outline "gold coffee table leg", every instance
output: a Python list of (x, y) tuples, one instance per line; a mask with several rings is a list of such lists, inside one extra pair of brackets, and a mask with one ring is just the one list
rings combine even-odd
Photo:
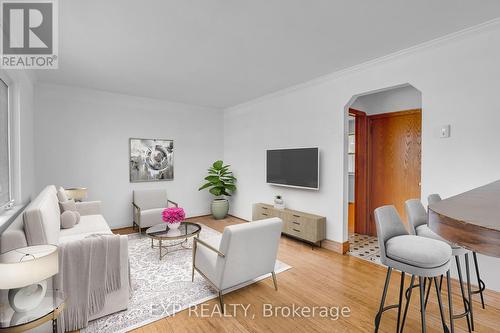
[(160, 238), (159, 243), (159, 258), (161, 261), (162, 257), (162, 241)]

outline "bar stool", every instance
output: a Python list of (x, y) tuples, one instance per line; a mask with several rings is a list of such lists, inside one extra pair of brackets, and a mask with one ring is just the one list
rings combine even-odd
[[(425, 278), (431, 278), (434, 283), (444, 332), (449, 332), (445, 320), (441, 297), (436, 277), (446, 274), (449, 279), (452, 249), (447, 243), (433, 239), (410, 235), (403, 224), (399, 215), (394, 206), (378, 207), (374, 212), (381, 259), (382, 264), (388, 267), (384, 288), (378, 313), (375, 318), (375, 332), (378, 332), (379, 327), (383, 312), (398, 307), (397, 332), (399, 332), (400, 326), (402, 302), (405, 274), (412, 274), (412, 284), (417, 275), (419, 279), (421, 314), (421, 322), (422, 332), (426, 332), (426, 325), (424, 299), (424, 282)], [(401, 277), (398, 304), (385, 306), (385, 302), (391, 275), (393, 269), (401, 271)], [(401, 333), (404, 327), (404, 317), (401, 326)], [(448, 278), (448, 290), (450, 290), (450, 282)]]
[[(478, 289), (472, 291), (472, 294), (480, 294), (480, 297), (482, 308), (485, 309), (485, 306), (483, 292), (485, 289), (485, 285), (484, 281), (480, 278), (479, 268), (478, 263), (477, 256), (476, 252), (472, 252), (476, 275), (477, 280), (478, 284)], [(442, 200), (439, 194), (430, 194), (428, 197), (428, 203), (430, 204), (438, 202)]]
[[(410, 199), (405, 202), (405, 208), (408, 218), (411, 233), (415, 235), (438, 240), (445, 242), (451, 246), (453, 256), (455, 257), (464, 307), (464, 312), (459, 314), (455, 314), (450, 310), (450, 326), (452, 333), (454, 330), (454, 320), (464, 317), (466, 317), (469, 332), (474, 329), (473, 322), (470, 280), (468, 255), (470, 251), (447, 241), (432, 231), (427, 224), (427, 212), (419, 199)], [(460, 263), (460, 256), (465, 256), (467, 283), (467, 297), (466, 297), (463, 285), (462, 271)], [(428, 293), (424, 304), (425, 306), (427, 303)], [(448, 298), (452, 299), (452, 295), (449, 294)]]

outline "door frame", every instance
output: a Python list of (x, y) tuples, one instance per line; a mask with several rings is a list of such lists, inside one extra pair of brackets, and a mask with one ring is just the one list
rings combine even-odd
[(367, 186), (368, 182), (368, 166), (367, 162), (368, 134), (368, 118), (365, 112), (351, 108), (349, 108), (349, 115), (354, 116), (355, 118), (355, 165), (354, 190), (355, 194), (354, 198), (355, 212), (354, 232), (360, 234), (368, 234), (369, 232), (367, 196), (368, 190)]

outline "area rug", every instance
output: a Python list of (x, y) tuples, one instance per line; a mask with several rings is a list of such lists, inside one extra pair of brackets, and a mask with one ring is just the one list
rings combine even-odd
[[(87, 333), (125, 332), (145, 325), (176, 313), (194, 305), (200, 304), (217, 297), (215, 289), (197, 273), (195, 273), (195, 281), (191, 283), (192, 255), (192, 250), (184, 249), (169, 253), (160, 262), (158, 248), (152, 249), (150, 238), (136, 234), (128, 235), (129, 256), (131, 272), (131, 296), (128, 309), (90, 322), (88, 327), (80, 331)], [(220, 233), (202, 224), (202, 230), (200, 234), (200, 239), (207, 240), (220, 237)], [(280, 261), (276, 261), (275, 272), (279, 273), (287, 270), (292, 267)], [(233, 288), (227, 292), (240, 288), (270, 276), (267, 275)], [(189, 240), (188, 245), (192, 247), (192, 240)]]

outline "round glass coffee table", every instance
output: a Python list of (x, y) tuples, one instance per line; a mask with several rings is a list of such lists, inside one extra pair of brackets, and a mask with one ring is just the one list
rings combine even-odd
[[(168, 227), (168, 223), (162, 223), (151, 227), (146, 230), (146, 235), (151, 238), (151, 247), (154, 248), (159, 247), (159, 258), (160, 260), (169, 253), (169, 248), (178, 247), (178, 250), (183, 248), (188, 249), (187, 243), (189, 238), (198, 237), (202, 227), (198, 224), (190, 222), (182, 222), (177, 229), (171, 229)], [(158, 245), (153, 244), (156, 239), (158, 241)], [(162, 253), (163, 248), (167, 252)]]

